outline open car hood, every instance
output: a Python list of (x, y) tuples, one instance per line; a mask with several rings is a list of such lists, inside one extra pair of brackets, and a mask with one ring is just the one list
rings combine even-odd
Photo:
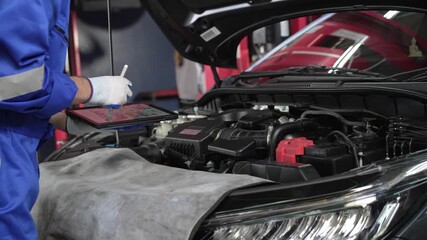
[(141, 0), (145, 7), (177, 50), (185, 57), (191, 60), (205, 64), (221, 67), (236, 68), (236, 49), (242, 38), (252, 31), (260, 27), (287, 19), (308, 15), (318, 14), (332, 11), (365, 10), (373, 10), (386, 9), (395, 10), (426, 11), (427, 5), (421, 1), (375, 0), (352, 0), (330, 1), (302, 0)]

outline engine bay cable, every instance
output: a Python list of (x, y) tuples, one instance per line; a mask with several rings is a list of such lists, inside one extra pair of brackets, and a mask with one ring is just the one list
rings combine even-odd
[(353, 155), (356, 166), (359, 167), (361, 166), (357, 153), (357, 149), (355, 145), (343, 132), (336, 130), (331, 132), (325, 137), (328, 138), (332, 136), (341, 138), (348, 147), (350, 148)]
[(307, 116), (310, 115), (321, 115), (330, 116), (335, 118), (342, 122), (344, 125), (353, 126), (365, 127), (367, 123), (363, 122), (350, 121), (346, 119), (339, 114), (335, 112), (330, 111), (318, 110), (307, 110), (302, 113), (300, 117), (302, 119), (307, 119)]

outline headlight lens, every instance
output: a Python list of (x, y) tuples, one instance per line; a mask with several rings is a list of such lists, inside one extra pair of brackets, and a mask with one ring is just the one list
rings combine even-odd
[(371, 211), (371, 207), (368, 206), (363, 208), (355, 208), (329, 213), (304, 217), (291, 218), (280, 221), (272, 221), (264, 223), (248, 225), (235, 225), (224, 227), (220, 227), (215, 230), (213, 236), (213, 240), (231, 239), (235, 240), (252, 239), (309, 239), (356, 239), (362, 231), (365, 231), (373, 224)]
[(425, 153), (418, 156), (413, 156), (411, 160), (388, 162), (376, 167), (381, 170), (381, 177), (365, 185), (347, 191), (341, 194), (308, 199), (302, 201), (298, 200), (279, 202), (238, 210), (216, 213), (206, 220), (199, 232), (203, 239), (226, 240), (260, 239), (265, 240), (277, 240), (282, 239), (303, 240), (332, 239), (336, 240), (347, 239), (377, 239), (383, 237), (399, 220), (411, 206), (412, 199), (417, 195), (425, 197), (427, 190), (427, 163)]

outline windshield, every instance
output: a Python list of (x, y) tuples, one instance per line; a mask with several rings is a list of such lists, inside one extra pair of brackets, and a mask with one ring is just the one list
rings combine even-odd
[(330, 15), (323, 20), (302, 30), (304, 33), (296, 38), (287, 40), (273, 50), (266, 58), (261, 60), (252, 67), (251, 71), (277, 71), (292, 67), (298, 67), (312, 65), (317, 65), (341, 68), (351, 68), (379, 73), (389, 76), (404, 71), (413, 70), (427, 66), (427, 62), (425, 57), (427, 48), (427, 16), (421, 13), (394, 11), (356, 11), (354, 12), (343, 12)]

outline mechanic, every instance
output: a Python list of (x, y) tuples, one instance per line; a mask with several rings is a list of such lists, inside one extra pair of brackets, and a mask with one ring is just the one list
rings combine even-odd
[(37, 232), (30, 211), (38, 196), (38, 163), (36, 157), (36, 150), (40, 143), (52, 133), (52, 126), (48, 122), (52, 115), (74, 104), (87, 103), (98, 105), (121, 104), (127, 102), (127, 96), (133, 94), (129, 88), (130, 82), (125, 78), (117, 76), (104, 76), (87, 79), (82, 77), (70, 77), (63, 73), (67, 47), (67, 33), (70, 8), (70, 0), (0, 0), (0, 161), (0, 240), (14, 240), (37, 239)]

